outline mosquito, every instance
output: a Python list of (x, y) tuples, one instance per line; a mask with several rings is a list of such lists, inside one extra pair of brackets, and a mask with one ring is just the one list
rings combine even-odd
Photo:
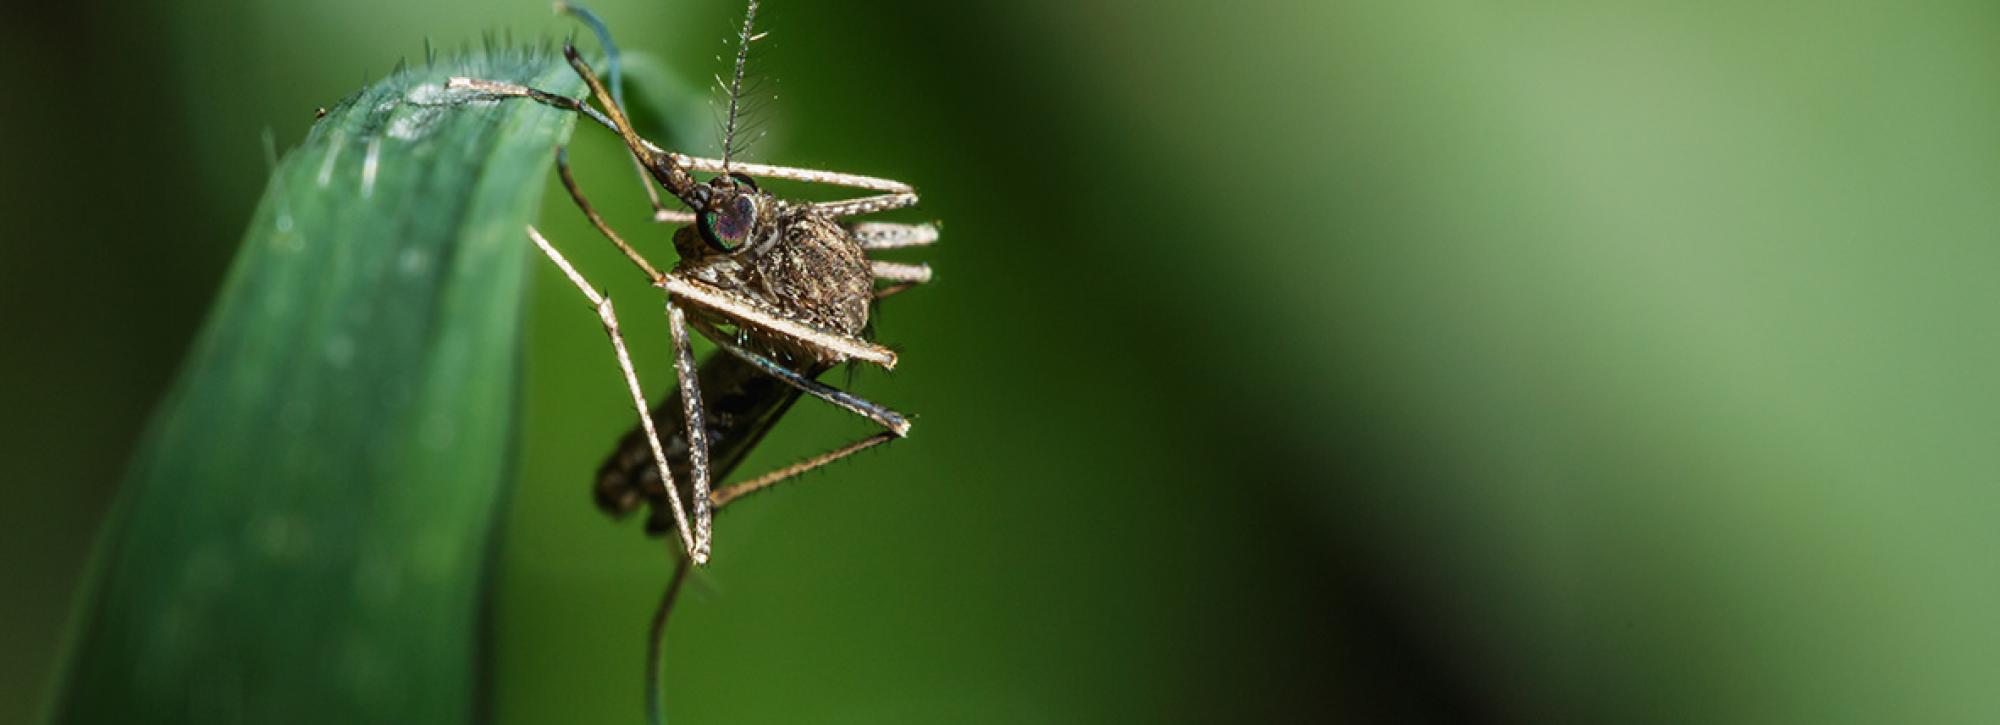
[[(628, 446), (615, 453), (600, 476), (599, 497), (612, 510), (629, 512), (648, 494), (665, 499), (685, 552), (697, 566), (708, 562), (713, 509), (802, 472), (794, 466), (711, 492), (711, 440), (735, 442), (721, 450), (732, 464), (798, 392), (811, 395), (877, 423), (892, 438), (908, 435), (910, 420), (895, 411), (815, 380), (818, 375), (840, 364), (857, 360), (893, 370), (897, 354), (864, 338), (872, 302), (930, 280), (929, 266), (869, 259), (868, 252), (931, 244), (937, 240), (936, 225), (851, 221), (856, 217), (915, 206), (919, 197), (908, 183), (853, 174), (742, 162), (730, 158), (731, 140), (720, 160), (667, 151), (638, 135), (610, 90), (571, 44), (564, 47), (565, 58), (589, 89), (582, 100), (508, 83), (454, 76), (448, 86), (498, 96), (530, 98), (580, 113), (617, 133), (642, 169), (687, 211), (656, 207), (654, 221), (681, 225), (672, 238), (680, 262), (663, 273), (606, 222), (576, 184), (564, 149), (557, 150), (557, 167), (564, 186), (586, 218), (666, 296), (680, 406), (675, 452), (685, 446), (691, 502), (684, 506), (669, 486), (646, 492), (655, 481), (632, 476)], [(646, 458), (659, 482), (675, 482), (666, 447), (646, 403), (610, 298), (598, 292), (539, 231), (530, 226), (527, 236), (590, 302), (602, 321), (641, 422)], [(836, 201), (810, 202), (781, 198), (759, 188), (757, 177), (842, 186), (878, 194)], [(757, 4), (752, 1), (741, 37), (726, 136), (734, 136), (735, 106), (750, 43), (764, 36), (752, 32)], [(698, 370), (692, 355), (690, 328), (717, 344), (717, 358)], [(731, 400), (731, 395), (702, 396), (702, 378), (712, 378), (733, 393), (757, 392), (753, 400)], [(746, 382), (740, 371), (753, 371), (791, 388), (785, 396)], [(805, 461), (808, 470), (851, 454), (850, 446)], [(729, 410), (712, 422), (703, 422), (710, 396)], [(588, 12), (569, 4), (569, 13)]]
[[(610, 226), (587, 199), (570, 170), (565, 149), (558, 148), (555, 162), (565, 190), (592, 225), (665, 295), (677, 386), (650, 412), (611, 300), (599, 291), (532, 225), (526, 235), (589, 301), (606, 332), (639, 423), (600, 468), (594, 492), (600, 507), (618, 517), (649, 505), (648, 533), (677, 533), (682, 553), (654, 622), (647, 697), (656, 717), (659, 649), (665, 620), (690, 563), (705, 566), (712, 552), (712, 514), (735, 500), (909, 433), (910, 419), (893, 410), (816, 380), (822, 373), (854, 360), (892, 370), (897, 354), (866, 338), (871, 307), (876, 301), (930, 281), (929, 266), (870, 259), (871, 252), (929, 245), (938, 239), (937, 225), (859, 221), (855, 218), (917, 205), (915, 188), (898, 181), (854, 174), (743, 162), (735, 158), (745, 68), (752, 43), (765, 36), (753, 31), (758, 2), (751, 0), (740, 32), (733, 74), (728, 82), (722, 158), (703, 158), (666, 150), (636, 133), (618, 91), (617, 52), (603, 23), (581, 6), (559, 2), (556, 9), (576, 16), (594, 30), (606, 52), (610, 89), (570, 44), (564, 57), (588, 88), (581, 100), (505, 82), (453, 77), (447, 86), (499, 97), (527, 98), (578, 113), (617, 134), (626, 145), (653, 202), (653, 221), (678, 226), (671, 237), (679, 262), (662, 272)], [(756, 477), (711, 489), (711, 482), (729, 474), (803, 393), (874, 422), (882, 432)], [(836, 201), (810, 202), (779, 197), (759, 187), (758, 178), (828, 185), (871, 193)], [(714, 343), (718, 351), (697, 366), (692, 351), (690, 329)], [(683, 208), (664, 205), (655, 186)]]

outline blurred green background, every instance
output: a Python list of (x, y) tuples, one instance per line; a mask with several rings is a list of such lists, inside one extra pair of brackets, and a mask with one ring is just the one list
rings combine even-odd
[[(677, 721), (1209, 722), (1304, 717), (1374, 721), (1990, 722), (2000, 718), (1999, 342), (1991, 319), (2000, 246), (2000, 9), (1988, 3), (1486, 3), (772, 2), (760, 23), (774, 34), (755, 65), (780, 95), (756, 159), (890, 176), (916, 182), (946, 235), (927, 258), (939, 282), (885, 303), (876, 332), (905, 355), (897, 372), (857, 371), (859, 393), (921, 416), (912, 438), (733, 509), (719, 521), (717, 563), (691, 583), (669, 636), (668, 708)], [(332, 103), (434, 42), (448, 48), (500, 28), (526, 40), (572, 33), (540, 0), (516, 2), (229, 2), (40, 4), (0, 9), (0, 47), (9, 67), (0, 280), (6, 503), (0, 510), (0, 721), (20, 721), (40, 707), (90, 543), (147, 414), (173, 374), (231, 257), (267, 172), (260, 132), (288, 147)], [(503, 722), (635, 722), (645, 621), (669, 567), (663, 543), (600, 517), (587, 495), (594, 466), (631, 422), (595, 319), (539, 261), (526, 350), (523, 446), (496, 607), (493, 692)], [(717, 71), (741, 7), (731, 0), (597, 1), (628, 51), (650, 53), (692, 84)], [(609, 135), (580, 127), (574, 157), (584, 184), (627, 229), (639, 228), (643, 201)], [(556, 193), (542, 219), (582, 268), (633, 308), (648, 292)], [(807, 402), (744, 468), (758, 472), (867, 432), (867, 425)], [(652, 390), (668, 384), (661, 324), (631, 324)]]

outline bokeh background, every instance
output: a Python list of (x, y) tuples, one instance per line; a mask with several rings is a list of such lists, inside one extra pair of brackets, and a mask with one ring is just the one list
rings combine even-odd
[[(691, 583), (670, 633), (669, 708), (683, 722), (928, 721), (1991, 722), (2000, 718), (2000, 386), (1994, 284), (2000, 256), (2000, 7), (1978, 2), (969, 2), (770, 2), (757, 66), (779, 95), (756, 159), (907, 178), (926, 192), (921, 217), (945, 221), (936, 284), (885, 303), (877, 333), (905, 354), (896, 373), (856, 372), (857, 391), (920, 416), (914, 437), (743, 505), (720, 520), (717, 564)], [(541, 2), (220, 2), (14, 4), (0, 11), (7, 82), (0, 260), (0, 471), (0, 721), (21, 721), (41, 706), (78, 580), (126, 459), (212, 298), (268, 172), (260, 134), (288, 147), (326, 106), (434, 43), (448, 48), (500, 29), (527, 40), (573, 32)], [(525, 360), (523, 447), (495, 609), (495, 710), (504, 723), (635, 721), (645, 620), (669, 568), (664, 546), (589, 505), (589, 474), (629, 420), (595, 320), (539, 262)], [(740, 8), (729, 0), (598, 0), (625, 47), (696, 85), (718, 70)], [(573, 152), (582, 177), (614, 218), (638, 227), (643, 201), (609, 136), (582, 127)], [(744, 469), (758, 471), (868, 432), (866, 425), (805, 402)], [(625, 299), (647, 292), (552, 192), (543, 219), (582, 267)], [(634, 323), (653, 390), (666, 389), (663, 334)]]

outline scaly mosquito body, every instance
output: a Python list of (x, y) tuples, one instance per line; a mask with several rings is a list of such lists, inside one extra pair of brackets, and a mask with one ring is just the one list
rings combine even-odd
[[(781, 469), (784, 478), (908, 433), (910, 424), (898, 414), (814, 381), (842, 359), (814, 346), (797, 344), (781, 337), (722, 333), (715, 316), (692, 316), (689, 323), (724, 348), (703, 361), (698, 371), (710, 475), (726, 477), (807, 389), (879, 423), (887, 431), (827, 455), (826, 460), (812, 459), (804, 470)], [(684, 259), (675, 271), (723, 288), (756, 289), (763, 304), (797, 319), (815, 320), (820, 328), (858, 337), (866, 327), (872, 301), (880, 294), (874, 288), (875, 273), (853, 233), (826, 220), (806, 217), (810, 210), (798, 209), (802, 218), (787, 225), (799, 239), (774, 243), (760, 254), (749, 249), (738, 255), (704, 254), (698, 233), (684, 227), (675, 237)], [(651, 505), (648, 533), (670, 533), (674, 522), (643, 426), (628, 433), (599, 470), (596, 493), (599, 507), (616, 516), (626, 516), (643, 503)], [(652, 414), (675, 482), (694, 480), (682, 401), (677, 391), (654, 408)], [(732, 486), (710, 496), (716, 507), (782, 478), (754, 486)], [(859, 225), (865, 235), (872, 228)]]
[[(660, 481), (675, 481), (669, 463), (686, 460), (686, 492), (672, 486), (620, 485), (617, 475), (599, 485), (601, 501), (608, 492), (615, 511), (630, 511), (634, 490), (647, 500), (664, 499), (689, 558), (697, 565), (707, 562), (712, 539), (712, 507), (781, 480), (763, 476), (710, 494), (712, 473), (700, 375), (693, 360), (688, 329), (692, 327), (740, 362), (795, 389), (870, 419), (895, 438), (908, 434), (910, 422), (896, 412), (814, 380), (819, 373), (843, 362), (861, 361), (892, 369), (897, 355), (863, 337), (872, 301), (929, 280), (927, 266), (870, 260), (868, 251), (929, 244), (937, 238), (935, 226), (846, 222), (852, 217), (914, 206), (919, 198), (908, 184), (867, 176), (702, 158), (666, 151), (638, 136), (604, 84), (573, 47), (565, 47), (566, 58), (591, 91), (582, 101), (510, 84), (453, 77), (448, 86), (500, 96), (531, 98), (584, 114), (620, 134), (642, 171), (688, 210), (656, 209), (656, 221), (685, 224), (673, 235), (680, 262), (664, 274), (620, 236), (594, 209), (578, 186), (562, 150), (557, 154), (560, 178), (585, 216), (656, 286), (667, 292), (681, 415), (674, 438), (685, 445), (685, 456), (670, 456), (645, 401), (610, 300), (601, 294), (533, 227), (528, 236), (593, 304), (606, 328), (636, 409), (655, 473)], [(836, 185), (881, 193), (843, 201), (807, 202), (782, 199), (758, 187), (755, 176)], [(731, 440), (746, 440), (762, 433), (747, 431), (729, 431)], [(588, 97), (600, 100), (602, 113), (587, 104)], [(876, 280), (895, 283), (878, 291)], [(753, 39), (746, 21), (744, 44)], [(704, 182), (693, 174), (716, 174)]]
[[(599, 507), (619, 517), (649, 505), (647, 530), (656, 534), (677, 533), (683, 552), (654, 619), (647, 691), (653, 718), (660, 719), (657, 671), (665, 620), (690, 564), (703, 566), (711, 556), (713, 512), (736, 499), (870, 447), (907, 435), (911, 423), (892, 410), (817, 381), (819, 374), (854, 360), (892, 369), (897, 355), (865, 338), (873, 302), (930, 280), (929, 267), (869, 259), (874, 251), (926, 245), (937, 241), (936, 226), (851, 221), (855, 217), (914, 206), (919, 198), (908, 184), (874, 177), (735, 161), (736, 118), (748, 52), (757, 5), (753, 0), (742, 25), (721, 160), (695, 157), (663, 149), (637, 135), (618, 98), (571, 46), (564, 54), (589, 91), (582, 100), (488, 79), (452, 78), (447, 87), (501, 97), (528, 98), (582, 114), (621, 136), (654, 201), (654, 221), (681, 225), (672, 237), (679, 261), (663, 273), (615, 232), (584, 197), (560, 148), (556, 164), (565, 187), (587, 219), (666, 295), (677, 387), (650, 411), (610, 299), (596, 290), (540, 232), (529, 226), (528, 236), (590, 302), (604, 325), (639, 422), (599, 471), (595, 492)], [(766, 474), (711, 490), (710, 481), (729, 474), (802, 393), (818, 398), (873, 421), (883, 432)], [(760, 188), (758, 178), (832, 185), (873, 192), (871, 196), (822, 203), (780, 198)], [(602, 23), (580, 6), (558, 3), (558, 9), (576, 15), (598, 32), (617, 81), (616, 52)], [(697, 368), (692, 352), (690, 328), (714, 342), (719, 350)], [(686, 208), (663, 207), (656, 188)]]
[[(726, 479), (799, 398), (802, 392), (734, 355), (715, 353), (703, 360), (699, 369), (711, 475)], [(644, 506), (650, 508), (645, 527), (650, 535), (672, 535), (675, 525), (665, 498), (668, 489), (659, 477), (644, 429), (636, 426), (623, 437), (598, 470), (595, 492), (598, 507), (607, 513), (622, 519)], [(675, 391), (655, 406), (652, 412), (675, 481), (689, 481), (687, 438), (682, 420), (680, 395)], [(815, 377), (823, 370), (816, 364), (797, 370), (803, 377)]]

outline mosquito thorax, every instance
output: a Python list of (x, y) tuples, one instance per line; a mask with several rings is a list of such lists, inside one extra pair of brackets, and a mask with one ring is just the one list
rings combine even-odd
[(859, 336), (867, 324), (874, 281), (867, 256), (845, 228), (808, 205), (789, 204), (767, 198), (763, 207), (771, 222), (760, 226), (744, 244), (730, 251), (718, 251), (693, 224), (679, 229), (673, 238), (681, 259), (674, 272), (750, 298), (775, 313), (831, 333)]

